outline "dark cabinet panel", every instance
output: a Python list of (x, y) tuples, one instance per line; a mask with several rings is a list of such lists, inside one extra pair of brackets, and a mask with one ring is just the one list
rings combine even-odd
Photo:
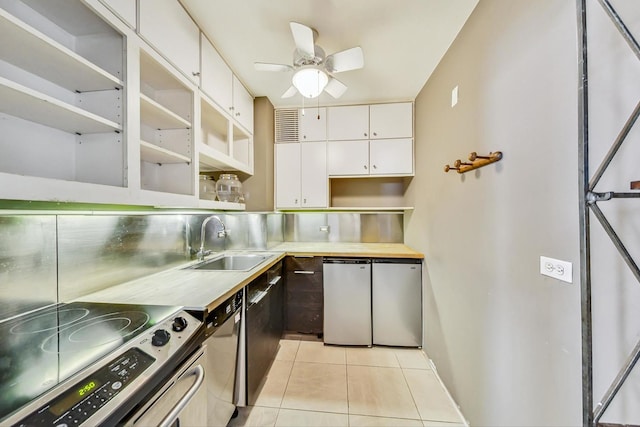
[(309, 257), (305, 256), (301, 257), (290, 256), (285, 259), (285, 271), (290, 272), (297, 270), (303, 271), (307, 271), (322, 272), (323, 267), (322, 263), (323, 257)]
[(285, 303), (285, 331), (314, 334), (322, 334), (323, 320), (323, 290), (322, 257), (287, 257), (285, 261), (285, 276), (286, 280)]
[(247, 400), (250, 405), (254, 404), (266, 374), (274, 359), (278, 350), (279, 342), (283, 332), (284, 323), (283, 306), (283, 297), (284, 289), (282, 277), (282, 262), (278, 264), (247, 286), (246, 317), (246, 344)]

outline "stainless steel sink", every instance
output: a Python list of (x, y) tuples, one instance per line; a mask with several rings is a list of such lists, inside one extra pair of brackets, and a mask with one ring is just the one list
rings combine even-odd
[(218, 271), (248, 271), (250, 270), (267, 259), (271, 257), (271, 255), (252, 254), (239, 254), (235, 255), (223, 255), (200, 263), (190, 267), (192, 269)]

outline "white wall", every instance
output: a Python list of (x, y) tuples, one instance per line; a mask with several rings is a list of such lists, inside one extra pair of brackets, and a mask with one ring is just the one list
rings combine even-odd
[[(506, 1), (482, 0), (416, 101), (416, 174), (407, 191), (408, 204), (416, 207), (406, 220), (406, 243), (426, 254), (425, 321), (425, 351), (432, 358), (442, 378), (472, 425), (510, 426), (581, 425), (581, 361), (578, 214), (577, 53), (575, 0)], [(482, 154), (498, 150), (505, 154), (501, 162), (463, 175), (442, 172), (444, 165), (467, 157), (472, 150)], [(540, 254), (572, 262), (574, 267), (573, 285), (539, 275)], [(451, 90), (459, 85), (459, 104), (451, 108)]]

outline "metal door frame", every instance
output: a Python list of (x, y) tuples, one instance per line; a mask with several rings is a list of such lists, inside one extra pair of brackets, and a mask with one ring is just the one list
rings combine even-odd
[[(579, 76), (578, 94), (579, 110), (579, 209), (580, 247), (581, 314), (582, 318), (582, 378), (583, 400), (583, 426), (596, 426), (626, 380), (640, 357), (640, 340), (636, 345), (605, 394), (594, 408), (593, 385), (592, 336), (591, 285), (591, 265), (590, 212), (594, 215), (607, 234), (636, 279), (640, 282), (640, 270), (623, 243), (598, 206), (600, 202), (610, 201), (617, 198), (640, 198), (640, 193), (614, 192), (594, 192), (595, 187), (622, 145), (640, 115), (640, 101), (638, 103), (619, 133), (601, 164), (591, 178), (589, 170), (588, 53), (586, 0), (577, 0), (578, 35), (579, 49), (578, 54)], [(600, 4), (636, 57), (640, 60), (640, 46), (621, 18), (608, 0), (595, 0)]]

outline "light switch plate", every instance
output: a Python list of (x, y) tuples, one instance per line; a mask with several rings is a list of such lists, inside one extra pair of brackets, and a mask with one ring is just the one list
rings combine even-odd
[(451, 107), (454, 107), (458, 102), (458, 86), (455, 86), (452, 91), (451, 96)]
[(540, 273), (542, 274), (565, 282), (572, 283), (572, 263), (547, 257), (540, 256)]

